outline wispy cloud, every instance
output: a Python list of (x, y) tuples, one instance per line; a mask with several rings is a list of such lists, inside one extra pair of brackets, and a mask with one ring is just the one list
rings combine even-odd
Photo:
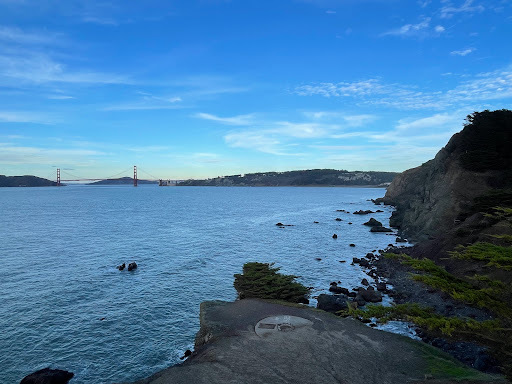
[(82, 149), (54, 149), (25, 146), (14, 146), (6, 144), (0, 146), (0, 163), (5, 164), (41, 164), (52, 165), (60, 161), (64, 161), (67, 163), (75, 161), (81, 161), (93, 157), (109, 155), (107, 153), (94, 150)]
[(181, 109), (188, 107), (182, 104), (181, 103), (183, 98), (175, 96), (167, 97), (160, 96), (156, 96), (146, 92), (137, 92), (142, 96), (140, 99), (133, 102), (111, 105), (101, 108), (101, 110), (106, 111), (118, 111), (141, 110), (150, 110)]
[(254, 114), (249, 114), (241, 115), (230, 117), (220, 117), (212, 114), (206, 113), (198, 113), (192, 116), (194, 117), (217, 122), (224, 124), (231, 125), (251, 125), (254, 121)]
[(107, 26), (118, 26), (119, 22), (116, 20), (112, 18), (103, 17), (91, 16), (84, 16), (82, 19), (83, 22), (97, 24)]
[(46, 116), (38, 113), (23, 111), (18, 111), (14, 112), (10, 111), (0, 111), (0, 123), (25, 123), (48, 124), (52, 124), (56, 121)]
[(451, 55), (460, 56), (466, 56), (471, 53), (475, 51), (475, 49), (473, 48), (466, 48), (468, 49), (461, 50), (457, 50), (450, 52)]
[(366, 104), (377, 105), (402, 109), (443, 109), (455, 107), (464, 102), (478, 102), (501, 99), (508, 99), (512, 97), (512, 69), (507, 69), (477, 74), (468, 79), (461, 82), (453, 88), (445, 91), (433, 91), (409, 85), (390, 83), (386, 83), (379, 79), (370, 79), (349, 83), (345, 82), (335, 83), (323, 83), (299, 86), (295, 88), (295, 93), (301, 96), (315, 96), (353, 98)]
[(400, 27), (386, 32), (381, 34), (381, 36), (390, 36), (413, 37), (421, 37), (438, 36), (445, 31), (444, 27), (440, 25), (436, 25), (433, 29), (430, 24), (432, 19), (429, 17), (424, 17), (419, 23), (413, 24), (406, 24)]
[(440, 10), (440, 14), (441, 18), (451, 18), (455, 14), (462, 13), (471, 14), (477, 12), (483, 12), (485, 9), (485, 7), (479, 4), (474, 4), (474, 0), (465, 0), (462, 4), (458, 6), (454, 6), (451, 1), (447, 1), (447, 5), (443, 6)]
[(75, 97), (67, 95), (51, 95), (47, 96), (48, 99), (57, 100), (64, 100), (75, 99)]
[(62, 43), (63, 36), (55, 33), (50, 33), (46, 31), (38, 31), (28, 32), (15, 27), (0, 26), (0, 41), (18, 44), (37, 45), (44, 45), (57, 44)]

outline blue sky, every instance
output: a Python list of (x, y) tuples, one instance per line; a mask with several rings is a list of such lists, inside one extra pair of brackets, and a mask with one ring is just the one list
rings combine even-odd
[(160, 178), (198, 178), (261, 171), (321, 168), (402, 171), (428, 161), (462, 125), (466, 115), (476, 110), (512, 108), (512, 0), (189, 0), (185, 1), (135, 0), (0, 0), (0, 175), (33, 174), (44, 177), (54, 177), (56, 166), (68, 173), (83, 177), (109, 177), (137, 165), (144, 172)]

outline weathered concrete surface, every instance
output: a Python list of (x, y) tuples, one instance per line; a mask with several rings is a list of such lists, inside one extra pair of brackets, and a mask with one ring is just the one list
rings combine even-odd
[[(183, 364), (166, 369), (145, 380), (141, 380), (136, 384), (248, 383), (262, 383), (372, 384), (395, 384), (447, 378), (448, 374), (438, 372), (440, 367), (449, 367), (451, 371), (461, 371), (474, 378), (482, 378), (488, 383), (496, 378), (465, 369), (440, 352), (423, 344), (401, 336), (376, 330), (351, 319), (341, 319), (331, 314), (313, 309), (290, 306), (252, 299), (233, 302), (206, 302), (201, 305), (201, 329), (196, 338), (196, 349), (192, 356)], [(256, 335), (255, 326), (261, 321), (264, 328), (271, 329), (274, 324), (281, 322), (282, 331), (270, 332), (260, 332), (264, 337)], [(306, 320), (302, 321), (286, 316), (294, 316)], [(284, 316), (273, 320), (266, 317)]]

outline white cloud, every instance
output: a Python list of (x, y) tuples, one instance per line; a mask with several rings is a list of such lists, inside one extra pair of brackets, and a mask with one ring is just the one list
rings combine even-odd
[(63, 36), (56, 34), (52, 34), (45, 31), (27, 32), (15, 27), (0, 26), (0, 41), (4, 41), (10, 43), (20, 44), (35, 45), (45, 45), (56, 44), (62, 41)]
[(458, 50), (450, 52), (451, 55), (460, 56), (465, 56), (475, 51), (475, 49), (473, 48), (469, 48), (462, 50)]
[(7, 79), (12, 79), (34, 83), (59, 83), (92, 84), (133, 84), (133, 81), (124, 76), (113, 74), (85, 71), (69, 71), (64, 64), (57, 62), (42, 54), (35, 53), (23, 56), (12, 56), (0, 55), (0, 77)]
[(204, 113), (198, 113), (193, 116), (201, 119), (213, 121), (228, 125), (251, 125), (254, 121), (254, 114), (249, 114), (241, 115), (230, 117), (220, 117), (212, 114)]
[(284, 155), (288, 154), (279, 149), (281, 142), (277, 138), (271, 137), (263, 133), (252, 131), (245, 131), (241, 132), (233, 132), (224, 136), (224, 140), (229, 146), (237, 148), (243, 148), (255, 150), (266, 153), (277, 155)]
[(75, 97), (67, 95), (50, 95), (46, 98), (54, 100), (62, 100), (75, 99)]
[(93, 150), (81, 149), (53, 149), (34, 147), (11, 146), (7, 145), (0, 145), (0, 163), (5, 164), (43, 164), (52, 165), (59, 162), (63, 162), (68, 163), (76, 161), (82, 161), (91, 157), (104, 156), (109, 154), (102, 152)]
[(425, 35), (430, 28), (430, 24), (431, 18), (424, 18), (422, 21), (416, 24), (406, 24), (399, 28), (391, 30), (382, 34), (381, 36), (386, 36), (390, 35), (407, 37), (416, 36), (421, 36)]
[(348, 115), (344, 113), (336, 111), (307, 111), (303, 113), (306, 117), (316, 120), (322, 120), (335, 121), (345, 127), (358, 127), (372, 122), (376, 120), (377, 116), (369, 114), (352, 115)]
[[(512, 68), (507, 68), (503, 70), (477, 74), (459, 84), (453, 88), (445, 91), (434, 91), (427, 89), (421, 89), (416, 86), (386, 83), (378, 79), (372, 79), (348, 83), (344, 82), (336, 83), (324, 83), (308, 85), (302, 85), (295, 88), (295, 93), (301, 96), (315, 96), (353, 98), (366, 104), (412, 110), (427, 109), (437, 109), (441, 110), (449, 108), (458, 107), (467, 102), (475, 103), (485, 101), (512, 98)], [(353, 89), (353, 92), (348, 92), (347, 89)]]
[(439, 25), (438, 25), (434, 28), (435, 32), (439, 33), (443, 33), (445, 30), (445, 28), (443, 26)]
[(481, 5), (473, 5), (474, 0), (466, 0), (459, 6), (453, 6), (452, 2), (448, 2), (447, 1), (448, 5), (441, 7), (440, 14), (441, 18), (451, 18), (454, 14), (461, 13), (467, 13), (469, 14), (477, 12), (482, 12), (486, 9)]
[(463, 113), (443, 113), (441, 114), (436, 114), (432, 116), (422, 118), (414, 120), (408, 119), (403, 119), (399, 120), (396, 129), (400, 134), (408, 134), (422, 132), (426, 130), (430, 131), (440, 127), (454, 126), (459, 128), (462, 120)]
[(23, 112), (0, 111), (0, 123), (26, 123), (47, 124), (51, 124), (55, 122), (48, 117), (37, 113), (21, 111)]

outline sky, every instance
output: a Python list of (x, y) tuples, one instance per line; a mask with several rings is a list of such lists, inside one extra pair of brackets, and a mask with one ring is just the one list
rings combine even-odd
[(433, 158), (455, 132), (461, 131), (467, 114), (486, 109), (512, 109), (512, 0), (106, 0), (0, 0), (0, 174), (13, 175), (31, 174), (55, 180), (56, 167), (66, 176), (93, 178), (129, 175), (137, 164), (140, 178), (204, 178), (243, 173), (321, 168), (402, 172)]

